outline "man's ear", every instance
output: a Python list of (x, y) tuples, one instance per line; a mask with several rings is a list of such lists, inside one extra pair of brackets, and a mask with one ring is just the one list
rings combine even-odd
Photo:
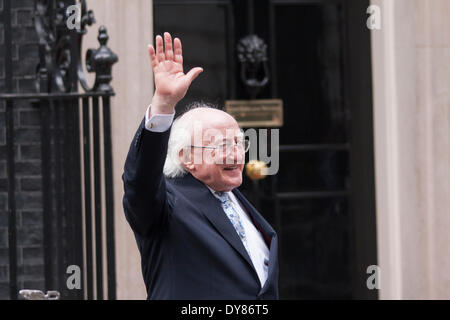
[(194, 170), (195, 169), (195, 165), (194, 165), (192, 153), (190, 148), (184, 148), (179, 151), (179, 157), (182, 165), (190, 172)]

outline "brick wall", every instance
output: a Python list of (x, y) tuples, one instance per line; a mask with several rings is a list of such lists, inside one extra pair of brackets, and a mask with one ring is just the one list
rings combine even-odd
[[(31, 105), (27, 100), (15, 102), (14, 113), (15, 155), (16, 171), (16, 187), (15, 194), (16, 202), (18, 281), (18, 289), (26, 288), (44, 290), (43, 253), (43, 224), (42, 213), (40, 125), (40, 119), (39, 110)], [(38, 40), (32, 19), (34, 8), (34, 0), (12, 0), (11, 5), (11, 36), (12, 44), (10, 48), (12, 57), (12, 84), (13, 92), (35, 92), (34, 86), (36, 66), (38, 62)], [(0, 299), (9, 299), (9, 293), (8, 220), (7, 208), (7, 187), (5, 121), (5, 106), (0, 104)], [(0, 24), (0, 92), (6, 92), (5, 57), (5, 28), (3, 22), (3, 16), (4, 0), (0, 0), (1, 19)]]

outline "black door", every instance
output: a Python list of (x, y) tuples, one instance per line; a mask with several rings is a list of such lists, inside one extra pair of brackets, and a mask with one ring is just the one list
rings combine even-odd
[(237, 58), (236, 45), (246, 35), (255, 34), (267, 43), (270, 82), (258, 93), (257, 99), (282, 99), (284, 106), (284, 125), (279, 128), (280, 140), (280, 164), (278, 173), (256, 182), (246, 177), (241, 188), (276, 229), (280, 238), (280, 299), (309, 298), (377, 298), (377, 292), (366, 288), (367, 266), (376, 264), (376, 249), (371, 84), (370, 34), (366, 27), (368, 0), (274, 0), (182, 1), (154, 0), (154, 29), (156, 35), (168, 31), (183, 40), (186, 70), (194, 66), (202, 66), (205, 71), (195, 82), (178, 109), (196, 99), (223, 105), (226, 100), (249, 99), (248, 91), (240, 78), (240, 65)]

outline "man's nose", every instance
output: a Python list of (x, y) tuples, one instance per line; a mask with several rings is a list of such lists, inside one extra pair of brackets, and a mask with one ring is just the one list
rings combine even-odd
[(232, 149), (227, 153), (226, 158), (226, 164), (240, 164), (244, 163), (245, 159), (245, 153), (237, 146), (239, 145), (234, 145)]

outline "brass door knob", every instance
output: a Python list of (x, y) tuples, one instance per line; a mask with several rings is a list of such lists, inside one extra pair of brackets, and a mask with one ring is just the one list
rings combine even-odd
[(246, 175), (252, 180), (259, 180), (264, 178), (267, 176), (268, 170), (267, 164), (263, 162), (258, 160), (252, 160), (247, 163), (245, 167), (246, 169)]

